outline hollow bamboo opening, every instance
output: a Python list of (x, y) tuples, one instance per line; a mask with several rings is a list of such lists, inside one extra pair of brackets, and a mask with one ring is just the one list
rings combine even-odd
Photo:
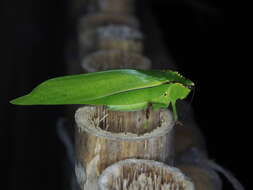
[(126, 159), (128, 160), (123, 160), (112, 165), (105, 169), (99, 178), (98, 182), (100, 190), (112, 190), (116, 189), (127, 190), (135, 190), (139, 189), (152, 190), (193, 190), (194, 186), (190, 180), (178, 169), (173, 167), (168, 166), (160, 162), (153, 161), (149, 160), (137, 159)]

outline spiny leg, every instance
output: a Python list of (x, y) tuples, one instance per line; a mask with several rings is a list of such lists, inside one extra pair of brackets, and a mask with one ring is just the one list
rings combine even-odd
[(175, 125), (178, 125), (183, 126), (183, 123), (178, 120), (177, 110), (176, 107), (176, 101), (172, 101), (171, 103), (172, 103), (173, 114), (173, 118), (175, 122)]

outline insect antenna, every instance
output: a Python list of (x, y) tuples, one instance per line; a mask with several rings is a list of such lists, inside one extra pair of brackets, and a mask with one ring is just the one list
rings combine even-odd
[(192, 93), (189, 104), (187, 105), (189, 106), (188, 109), (189, 111), (190, 107), (191, 103), (192, 104), (194, 96), (195, 96), (195, 87), (192, 87)]

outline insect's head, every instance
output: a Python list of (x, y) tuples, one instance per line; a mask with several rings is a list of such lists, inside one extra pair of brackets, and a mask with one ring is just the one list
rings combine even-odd
[(180, 83), (186, 87), (187, 88), (191, 90), (194, 88), (194, 83), (190, 80), (186, 78), (176, 71), (166, 70), (165, 73), (166, 71), (166, 76), (170, 81), (168, 82), (176, 83)]
[[(175, 82), (176, 83), (169, 84), (168, 87), (167, 91), (168, 92), (164, 93), (169, 95), (169, 99), (172, 100), (182, 99), (186, 98), (186, 96), (190, 93), (191, 89), (185, 86), (184, 84)], [(193, 87), (191, 84), (190, 87)]]

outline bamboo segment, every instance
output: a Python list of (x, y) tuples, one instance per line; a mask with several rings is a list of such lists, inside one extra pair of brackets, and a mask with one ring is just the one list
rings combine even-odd
[(99, 178), (98, 182), (99, 186), (99, 190), (144, 190), (194, 190), (194, 186), (190, 180), (179, 170), (176, 168), (168, 166), (160, 162), (150, 160), (136, 159), (126, 159), (128, 160), (123, 160), (116, 163), (112, 165), (105, 169)]
[(97, 29), (98, 41), (98, 49), (105, 50), (115, 49), (120, 50), (138, 53), (142, 55), (143, 48), (142, 41), (141, 41), (143, 37), (140, 31), (138, 30), (130, 27), (126, 25), (107, 25), (109, 26), (100, 27)]
[(82, 62), (82, 68), (88, 72), (93, 72), (111, 69), (121, 69), (125, 68), (142, 69), (148, 69), (151, 67), (151, 63), (149, 59), (145, 57), (135, 53), (131, 53), (123, 51), (115, 50), (102, 50), (91, 54), (83, 59)]
[[(132, 158), (137, 158), (155, 160), (172, 164), (173, 162), (173, 131), (172, 129), (174, 124), (171, 113), (167, 110), (151, 111), (148, 118), (145, 111), (127, 112), (117, 112), (109, 111), (102, 107), (83, 107), (78, 109), (75, 116), (77, 125), (76, 136), (76, 150), (78, 163), (83, 166), (85, 174), (86, 178), (85, 184), (82, 187), (83, 190), (97, 188), (97, 179), (104, 169), (115, 162), (125, 159)], [(84, 181), (84, 179), (79, 179), (79, 181)]]
[(88, 15), (81, 19), (80, 18), (78, 29), (78, 33), (79, 37), (78, 38), (79, 46), (79, 50), (81, 57), (83, 57), (92, 52), (97, 50), (99, 48), (98, 45), (99, 42), (98, 37), (98, 33), (97, 29), (100, 27), (112, 25), (115, 26), (121, 25), (129, 27), (133, 30), (138, 28), (139, 25), (137, 20), (133, 17), (121, 15), (109, 14), (104, 14), (100, 13), (98, 14), (94, 14)]
[(142, 37), (142, 34), (137, 30), (126, 25), (112, 25), (114, 24), (106, 26), (101, 26), (94, 28), (85, 29), (85, 30), (79, 32), (79, 44), (82, 57), (83, 56), (96, 50), (105, 50), (116, 49), (120, 50), (129, 51), (141, 54), (143, 50), (143, 46), (141, 41)]
[(201, 167), (194, 165), (184, 164), (182, 165), (178, 165), (177, 167), (186, 175), (191, 178), (194, 183), (196, 190), (221, 190), (222, 188), (222, 184), (220, 179), (218, 175), (211, 169)]

